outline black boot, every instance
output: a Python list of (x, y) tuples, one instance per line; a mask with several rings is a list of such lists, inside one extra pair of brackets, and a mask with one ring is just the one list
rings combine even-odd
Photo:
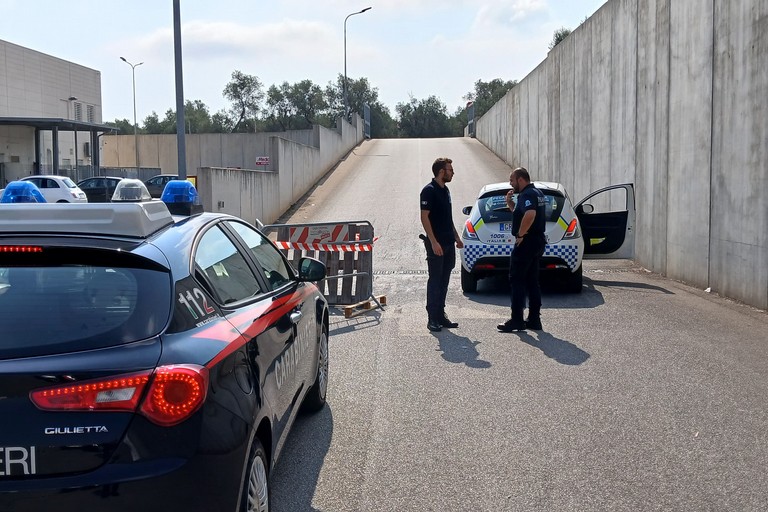
[(442, 327), (440, 321), (436, 319), (430, 318), (428, 321), (427, 326), (428, 330), (433, 332), (437, 332), (441, 331)]
[(522, 331), (526, 329), (525, 322), (521, 319), (510, 319), (503, 323), (497, 325), (497, 329), (502, 332), (509, 332)]
[(528, 319), (525, 322), (526, 329), (539, 331), (543, 329), (540, 316), (536, 316), (534, 317), (529, 315)]
[(453, 322), (449, 319), (445, 313), (443, 313), (441, 318), (438, 320), (441, 326), (447, 328), (456, 328), (460, 325), (456, 322)]

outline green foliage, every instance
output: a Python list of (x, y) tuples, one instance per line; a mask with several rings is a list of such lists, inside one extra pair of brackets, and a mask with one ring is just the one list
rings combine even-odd
[(552, 40), (549, 45), (548, 48), (550, 51), (567, 37), (570, 35), (571, 31), (569, 28), (561, 27), (554, 32)]
[(225, 87), (223, 93), (224, 98), (232, 102), (229, 113), (233, 118), (237, 119), (232, 130), (234, 132), (247, 132), (249, 127), (254, 127), (254, 122), (261, 109), (260, 104), (264, 97), (263, 86), (257, 76), (244, 74), (236, 69), (232, 74), (231, 80)]
[(445, 104), (434, 95), (422, 100), (417, 100), (412, 95), (407, 103), (397, 103), (396, 110), (399, 116), (399, 128), (401, 137), (418, 138), (456, 136), (451, 130), (451, 125)]
[(517, 85), (517, 80), (504, 81), (501, 79), (495, 79), (488, 82), (480, 80), (476, 80), (474, 91), (467, 93), (463, 98), (467, 101), (473, 102), (475, 110), (475, 118), (482, 116), (495, 104), (504, 97), (507, 92)]
[[(134, 133), (134, 127), (132, 123), (127, 119), (115, 119), (115, 122), (105, 122), (106, 125), (117, 129), (120, 134), (125, 135)], [(137, 131), (141, 132), (141, 128)]]
[[(208, 107), (201, 100), (185, 101), (185, 133), (245, 133), (307, 129), (314, 125), (336, 128), (337, 119), (344, 117), (344, 76), (340, 74), (324, 88), (307, 79), (293, 84), (287, 82), (271, 85), (265, 92), (258, 77), (235, 71), (223, 92), (223, 97), (231, 102), (231, 107), (211, 115)], [(462, 136), (467, 122), (466, 107), (458, 107), (453, 115), (449, 115), (446, 105), (434, 95), (420, 100), (411, 96), (408, 101), (397, 104), (394, 119), (387, 107), (379, 101), (377, 88), (371, 86), (367, 78), (347, 78), (349, 111), (362, 117), (365, 103), (370, 107), (371, 134), (373, 138)], [(495, 79), (488, 82), (478, 80), (473, 91), (464, 96), (465, 100), (474, 102), (476, 118), (482, 115), (518, 82)], [(145, 118), (140, 132), (155, 134), (176, 134), (176, 111), (168, 108), (162, 119), (155, 111)], [(133, 134), (133, 127), (129, 120), (116, 120), (110, 124), (125, 134)]]

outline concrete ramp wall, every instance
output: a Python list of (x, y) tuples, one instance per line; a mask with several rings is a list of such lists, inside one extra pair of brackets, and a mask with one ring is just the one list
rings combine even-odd
[[(355, 114), (351, 124), (339, 119), (336, 131), (315, 125), (313, 129), (274, 133), (236, 134), (194, 134), (186, 136), (186, 154), (187, 176), (197, 176), (197, 187), (205, 210), (232, 214), (254, 223), (258, 220), (266, 224), (273, 223), (312, 187), (350, 151), (363, 140), (362, 119)], [(162, 173), (177, 173), (177, 135), (140, 135), (139, 140), (140, 166), (160, 168)], [(102, 136), (102, 160), (104, 167), (124, 167), (136, 165), (134, 135)], [(268, 157), (269, 165), (255, 166), (258, 157)]]
[(476, 123), (476, 137), (512, 166), (526, 166), (534, 178), (563, 182), (575, 201), (600, 187), (625, 182), (635, 183), (637, 207), (636, 260), (644, 267), (702, 288), (710, 287), (716, 292), (768, 310), (768, 74), (768, 0), (611, 0), (550, 52), (547, 58)]

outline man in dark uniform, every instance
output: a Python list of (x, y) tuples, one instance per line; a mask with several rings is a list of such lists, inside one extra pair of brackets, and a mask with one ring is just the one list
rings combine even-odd
[(452, 328), (458, 327), (458, 323), (450, 321), (445, 313), (445, 303), (451, 271), (455, 268), (456, 256), (455, 248), (463, 248), (463, 243), (453, 224), (450, 192), (446, 184), (452, 180), (454, 173), (451, 158), (437, 158), (432, 165), (433, 180), (422, 189), (420, 195), (421, 222), (427, 235), (420, 235), (425, 244), (428, 268), (427, 296), (428, 330), (433, 331), (440, 331), (442, 327)]
[[(541, 330), (542, 326), (540, 317), (541, 303), (541, 294), (539, 280), (539, 266), (546, 244), (546, 215), (545, 210), (546, 200), (542, 192), (535, 188), (526, 169), (521, 167), (514, 170), (510, 176), (511, 191), (506, 194), (506, 202), (513, 214), (512, 233), (516, 235), (515, 246), (511, 254), (509, 275), (511, 290), (511, 319), (497, 326), (500, 331), (505, 332), (521, 331), (526, 329)], [(527, 320), (523, 321), (523, 313), (527, 295), (529, 314)], [(513, 193), (518, 193), (517, 204), (513, 199)]]

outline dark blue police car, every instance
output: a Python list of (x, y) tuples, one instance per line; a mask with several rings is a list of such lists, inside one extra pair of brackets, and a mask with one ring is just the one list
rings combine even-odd
[[(295, 271), (263, 233), (237, 217), (196, 211), (194, 187), (178, 179), (168, 184), (162, 200), (86, 204), (0, 203), (0, 511), (262, 511), (270, 509), (268, 476), (299, 409), (317, 411), (326, 404), (329, 315), (326, 301), (313, 282), (325, 278), (324, 264), (304, 257)], [(136, 180), (121, 181), (131, 199), (145, 196)]]

